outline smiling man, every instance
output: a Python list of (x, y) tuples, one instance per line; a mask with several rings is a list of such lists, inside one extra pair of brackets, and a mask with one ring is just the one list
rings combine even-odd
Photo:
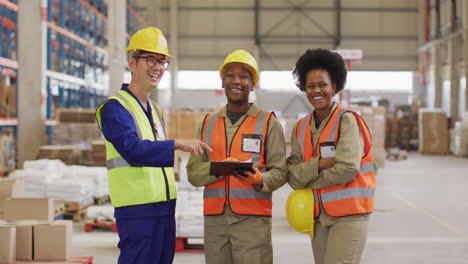
[[(228, 55), (220, 69), (220, 74), (227, 99), (227, 104), (219, 113), (207, 115), (198, 129), (196, 136), (212, 148), (212, 152), (206, 152), (200, 156), (191, 155), (187, 165), (188, 179), (195, 186), (205, 186), (204, 193), (204, 236), (205, 256), (207, 264), (220, 264), (253, 263), (264, 264), (273, 262), (271, 235), (272, 192), (282, 186), (286, 181), (285, 141), (282, 128), (272, 112), (266, 112), (259, 110), (255, 104), (249, 102), (249, 96), (258, 82), (259, 74), (255, 60), (246, 50), (236, 50)], [(233, 171), (233, 175), (225, 176), (210, 175), (210, 161), (252, 161), (254, 166), (250, 170), (242, 171)]]
[(112, 204), (115, 208), (115, 215), (119, 239), (120, 254), (118, 264), (127, 264), (172, 263), (175, 250), (175, 217), (176, 195), (173, 167), (174, 161), (174, 151), (178, 149), (196, 156), (211, 148), (199, 140), (168, 140), (165, 135), (164, 122), (159, 107), (149, 99), (150, 92), (156, 89), (169, 64), (169, 55), (165, 37), (159, 29), (152, 27), (147, 27), (135, 33), (131, 38), (127, 51), (129, 56), (128, 65), (132, 76), (130, 84), (122, 84), (121, 90), (97, 108), (96, 118), (105, 138), (109, 181), (109, 192)]

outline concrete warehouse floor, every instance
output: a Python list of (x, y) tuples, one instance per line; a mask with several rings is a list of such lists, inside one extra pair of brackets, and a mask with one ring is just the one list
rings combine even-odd
[[(368, 241), (361, 263), (378, 264), (394, 263), (455, 264), (467, 263), (468, 255), (468, 226), (466, 222), (468, 215), (468, 159), (449, 156), (434, 156), (411, 153), (406, 161), (387, 161), (385, 167), (378, 170), (375, 210), (371, 218)], [(274, 193), (273, 237), (274, 263), (313, 263), (311, 245), (307, 235), (294, 232), (288, 225), (285, 215), (284, 208), (288, 196), (291, 191), (290, 186), (285, 186)], [(109, 231), (98, 230), (88, 233), (84, 233), (84, 223), (75, 223), (73, 239), (73, 256), (93, 256), (96, 264), (117, 263), (119, 251), (117, 247), (118, 235)], [(204, 255), (200, 253), (176, 253), (174, 263), (204, 263)]]

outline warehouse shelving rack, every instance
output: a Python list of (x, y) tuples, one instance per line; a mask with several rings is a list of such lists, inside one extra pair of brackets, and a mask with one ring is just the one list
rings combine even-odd
[[(105, 49), (107, 42), (106, 35), (107, 11), (107, 5), (104, 0), (48, 0), (43, 2), (42, 13), (43, 27), (48, 29), (44, 31), (46, 44), (46, 67), (45, 71), (46, 79), (44, 95), (46, 99), (46, 119), (54, 118), (55, 107), (60, 108), (94, 108), (104, 101), (108, 92), (108, 83), (106, 79), (107, 69), (107, 53)], [(46, 127), (50, 145), (52, 142), (52, 126)]]
[(132, 35), (137, 31), (143, 28), (148, 26), (148, 24), (145, 19), (137, 10), (139, 10), (134, 0), (127, 0), (127, 39), (129, 40), (131, 36)]
[[(17, 55), (17, 47), (16, 43), (17, 35), (17, 13), (18, 11), (17, 0), (0, 0), (0, 34), (1, 38), (0, 43), (0, 80), (4, 82), (4, 78), (9, 79), (8, 83), (15, 84), (18, 66)], [(8, 100), (16, 100), (12, 103), (16, 108), (11, 112), (6, 106), (2, 104), (1, 107), (5, 114), (0, 119), (0, 131), (3, 131), (3, 126), (12, 126), (15, 131), (17, 122), (16, 117), (17, 110), (16, 95), (15, 98), (8, 98)], [(14, 85), (15, 92), (12, 94), (16, 94), (16, 85)]]

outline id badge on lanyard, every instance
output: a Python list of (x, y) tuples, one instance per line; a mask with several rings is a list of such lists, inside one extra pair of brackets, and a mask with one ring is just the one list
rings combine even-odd
[(246, 152), (260, 154), (261, 152), (262, 139), (262, 135), (252, 134), (243, 134), (242, 137), (242, 146), (241, 150), (242, 152)]
[(320, 156), (323, 158), (330, 158), (335, 157), (336, 147), (335, 142), (322, 142), (324, 143), (320, 143), (319, 148), (320, 146)]

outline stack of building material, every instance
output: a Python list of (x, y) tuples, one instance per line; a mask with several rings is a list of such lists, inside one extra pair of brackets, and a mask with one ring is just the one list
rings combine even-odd
[(372, 140), (372, 149), (374, 160), (379, 167), (384, 167), (386, 155), (385, 145), (386, 127), (386, 108), (382, 107), (360, 106), (354, 105), (349, 108), (361, 115), (371, 132)]
[(0, 103), (3, 107), (0, 108), (0, 115), (8, 117), (12, 117), (16, 116), (16, 86), (14, 82), (11, 82), (11, 80), (9, 77), (3, 78), (6, 76), (2, 76), (0, 80)]
[(97, 167), (75, 166), (66, 166), (64, 173), (64, 178), (74, 180), (85, 179), (89, 179), (94, 183), (92, 196), (95, 198), (105, 197), (109, 195), (108, 186), (108, 178), (107, 169), (104, 167)]
[(113, 206), (109, 204), (110, 205), (94, 205), (87, 208), (87, 212), (88, 218), (95, 222), (115, 222), (114, 213), (114, 208)]
[(83, 178), (63, 178), (53, 181), (48, 184), (47, 193), (47, 197), (62, 201), (78, 202), (83, 207), (88, 206), (94, 203), (94, 199), (93, 197), (95, 185), (94, 183), (94, 179), (85, 177)]
[(464, 157), (468, 156), (468, 111), (466, 112), (465, 112), (464, 116), (461, 122), (457, 122), (455, 123), (453, 144), (454, 150), (453, 151), (454, 155)]
[(65, 164), (70, 165), (75, 164), (79, 164), (81, 159), (81, 153), (78, 147), (74, 145), (45, 145), (41, 146), (38, 154), (36, 158), (39, 159), (58, 159), (64, 162)]
[(25, 169), (17, 170), (10, 174), (9, 178), (14, 179), (20, 179), (24, 181), (25, 197), (32, 198), (48, 198), (48, 187), (50, 183), (59, 179), (64, 175), (57, 172), (42, 170), (35, 168), (29, 168)]
[(63, 121), (58, 123), (53, 127), (52, 142), (56, 145), (74, 145), (85, 144), (90, 145), (90, 141), (99, 139), (103, 136), (98, 126), (95, 122), (91, 123), (68, 123)]
[(82, 220), (86, 215), (86, 208), (94, 203), (94, 198), (108, 197), (108, 183), (107, 168), (101, 167), (67, 166), (59, 160), (38, 160), (34, 161), (25, 161), (25, 170), (18, 170), (11, 174), (11, 178), (24, 180), (25, 189), (28, 197), (35, 198), (52, 198), (56, 200), (65, 201), (65, 215), (71, 218)]
[(448, 125), (446, 113), (439, 109), (425, 109), (421, 108), (419, 111), (419, 125), (418, 123), (419, 131), (419, 151), (426, 154), (447, 154), (449, 150), (449, 144), (448, 140), (449, 136)]
[(96, 141), (92, 141), (92, 155), (93, 163), (89, 165), (96, 166), (106, 166), (106, 151), (105, 144), (104, 140), (94, 140)]
[[(91, 153), (92, 149), (92, 141), (97, 140), (102, 140), (102, 134), (95, 120), (95, 109), (90, 109), (74, 108), (72, 109), (56, 109), (56, 115), (57, 125), (53, 127), (52, 142), (56, 146), (54, 150), (56, 153), (59, 149), (65, 155), (66, 155), (65, 151), (73, 146), (75, 147), (73, 153), (73, 159), (67, 156), (65, 162), (70, 165), (77, 165), (81, 164), (86, 165), (94, 165)], [(51, 155), (50, 150), (51, 147), (47, 147), (49, 151), (43, 154)], [(62, 159), (62, 157), (44, 156), (39, 157), (58, 158)]]
[(204, 118), (209, 111), (200, 111), (184, 110), (179, 111), (169, 112), (165, 113), (164, 118), (166, 126), (166, 137), (169, 139), (183, 138), (188, 139), (194, 138), (196, 130), (198, 125)]
[(72, 247), (72, 239), (73, 225), (71, 221), (62, 220), (54, 221), (42, 221), (21, 220), (4, 224), (0, 224), (0, 263), (17, 263), (16, 260), (27, 263), (37, 263), (32, 261), (42, 261), (39, 263), (46, 263), (44, 261), (64, 261), (70, 259)]
[(77, 108), (60, 108), (56, 109), (56, 118), (57, 122), (62, 123), (60, 122), (71, 123), (95, 123), (95, 109)]
[(5, 200), (13, 198), (23, 198), (24, 196), (24, 181), (19, 179), (18, 180), (14, 179), (10, 179), (0, 178), (0, 219), (4, 219), (4, 208)]

